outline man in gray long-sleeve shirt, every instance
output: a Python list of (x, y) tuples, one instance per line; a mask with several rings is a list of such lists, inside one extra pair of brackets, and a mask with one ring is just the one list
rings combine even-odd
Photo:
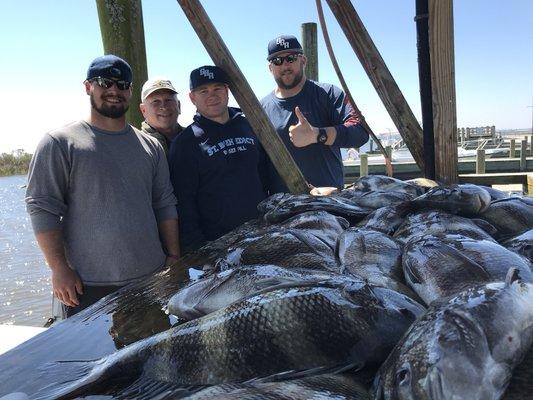
[(67, 308), (68, 317), (122, 286), (171, 264), (179, 255), (176, 202), (170, 182), (166, 158), (160, 143), (127, 124), (125, 118), (131, 97), (132, 70), (125, 61), (112, 55), (96, 58), (90, 65), (84, 85), (92, 104), (89, 118), (50, 132), (40, 142), (30, 165), (26, 198), (27, 207), (38, 242), (52, 271), (52, 282), (54, 294)]

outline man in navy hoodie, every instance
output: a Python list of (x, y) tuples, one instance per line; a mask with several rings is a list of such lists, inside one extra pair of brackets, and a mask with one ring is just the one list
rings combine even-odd
[(266, 174), (266, 155), (247, 120), (239, 109), (228, 107), (228, 78), (223, 70), (215, 66), (203, 66), (192, 71), (190, 75), (190, 100), (198, 108), (193, 122), (173, 141), (169, 154), (169, 163), (171, 179), (178, 201), (178, 213), (182, 250), (189, 251), (201, 247), (205, 242), (216, 239), (244, 222), (257, 217), (257, 204), (266, 197), (265, 189), (267, 186), (263, 178)]

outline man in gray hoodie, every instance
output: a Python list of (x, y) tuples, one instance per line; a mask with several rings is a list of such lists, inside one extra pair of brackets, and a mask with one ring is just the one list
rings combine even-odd
[(27, 208), (38, 243), (52, 272), (53, 293), (66, 307), (67, 316), (73, 315), (106, 295), (131, 282), (169, 266), (180, 256), (176, 204), (169, 178), (168, 166), (163, 149), (157, 141), (126, 123), (125, 114), (129, 106), (132, 92), (132, 70), (125, 61), (113, 54), (97, 58), (90, 64), (84, 86), (91, 103), (90, 115), (87, 120), (75, 122), (46, 134), (39, 144), (30, 164), (26, 197)]

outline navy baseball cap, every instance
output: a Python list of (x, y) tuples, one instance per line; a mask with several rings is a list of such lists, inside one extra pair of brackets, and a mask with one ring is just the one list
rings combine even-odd
[(271, 40), (268, 45), (268, 55), (267, 60), (269, 61), (276, 57), (280, 54), (286, 52), (299, 53), (303, 54), (303, 49), (296, 37), (291, 35), (283, 35)]
[(118, 80), (123, 80), (128, 82), (132, 82), (132, 71), (130, 66), (126, 61), (121, 58), (111, 54), (96, 58), (92, 61), (87, 72), (87, 81), (96, 77), (111, 78)]
[(202, 66), (192, 71), (190, 75), (190, 89), (191, 91), (205, 84), (214, 83), (218, 83), (229, 84), (229, 79), (225, 72), (220, 68), (216, 66)]

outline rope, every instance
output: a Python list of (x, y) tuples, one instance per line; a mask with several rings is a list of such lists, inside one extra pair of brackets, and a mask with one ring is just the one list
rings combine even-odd
[(360, 119), (360, 122), (363, 127), (369, 134), (378, 146), (385, 159), (385, 163), (387, 176), (392, 176), (393, 172), (392, 164), (390, 158), (382, 144), (367, 123), (363, 115), (357, 106), (348, 88), (342, 73), (339, 67), (334, 53), (331, 44), (321, 4), (321, 0), (316, 0), (316, 3), (319, 20), (325, 43), (332, 63), (338, 78), (350, 104)]

